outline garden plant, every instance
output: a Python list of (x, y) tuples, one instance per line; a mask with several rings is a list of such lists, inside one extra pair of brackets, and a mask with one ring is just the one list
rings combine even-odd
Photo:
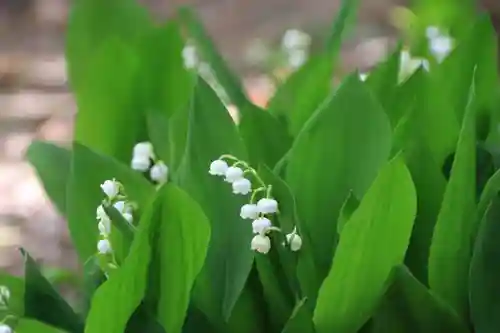
[[(496, 37), (488, 16), (476, 11), (474, 1), (416, 0), (400, 22), (402, 38), (385, 60), (367, 73), (353, 72), (334, 85), (340, 47), (355, 25), (359, 0), (344, 0), (321, 51), (295, 62), (303, 64), (281, 83), (265, 109), (252, 104), (192, 10), (182, 7), (168, 21), (159, 24), (134, 0), (76, 0), (72, 5), (67, 28), (66, 53), (69, 81), (78, 109), (71, 147), (35, 140), (26, 153), (53, 204), (66, 220), (82, 269), (78, 284), (81, 295), (77, 304), (68, 304), (25, 249), (20, 250), (25, 262), (24, 278), (0, 274), (1, 333), (126, 333), (353, 333), (357, 332), (378, 333), (491, 333), (500, 331), (500, 173), (500, 114)], [(238, 110), (238, 119), (233, 121), (227, 109), (230, 105)]]

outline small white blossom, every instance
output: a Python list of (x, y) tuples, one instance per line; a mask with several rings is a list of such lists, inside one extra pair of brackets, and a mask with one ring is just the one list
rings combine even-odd
[(264, 217), (262, 217), (253, 221), (252, 224), (253, 233), (257, 234), (264, 234), (271, 228), (272, 224), (270, 220)]
[(1, 287), (0, 285), (0, 306), (2, 306), (4, 307), (8, 305), (10, 297), (11, 296), (9, 288), (6, 286), (2, 285)]
[(429, 39), (435, 38), (441, 35), (440, 29), (436, 26), (430, 26), (426, 28), (426, 37)]
[(240, 194), (245, 195), (251, 192), (251, 181), (245, 178), (242, 178), (237, 180), (232, 183), (233, 193), (236, 194)]
[(306, 48), (310, 45), (311, 37), (306, 33), (297, 29), (289, 29), (284, 33), (282, 40), (282, 46), (285, 50), (302, 49)]
[(295, 50), (291, 50), (288, 55), (288, 63), (291, 68), (296, 69), (300, 68), (307, 60), (309, 55), (307, 50), (297, 49)]
[(450, 37), (445, 35), (441, 35), (431, 39), (429, 40), (430, 45), (429, 46), (431, 54), (435, 57), (438, 62), (442, 62), (449, 54), (452, 50), (453, 46), (453, 39)]
[(276, 200), (269, 198), (262, 198), (257, 202), (257, 206), (259, 213), (265, 214), (269, 214), (276, 213), (278, 210), (278, 203)]
[(238, 167), (236, 167), (230, 166), (232, 167), (228, 167), (225, 174), (225, 181), (231, 183), (232, 183), (243, 178), (244, 173), (242, 169)]
[(133, 223), (133, 215), (131, 213), (127, 212), (123, 213), (122, 215), (127, 222), (131, 224)]
[(210, 165), (209, 174), (217, 176), (222, 176), (226, 175), (226, 173), (229, 167), (227, 163), (223, 160), (217, 159), (219, 160), (212, 161)]
[(253, 237), (253, 238), (251, 242), (251, 249), (258, 252), (263, 254), (267, 254), (269, 251), (271, 247), (271, 242), (269, 237), (265, 235), (258, 234)]
[(5, 324), (0, 324), (0, 333), (13, 333), (13, 331), (11, 327)]
[(110, 234), (111, 230), (111, 224), (110, 220), (105, 221), (101, 220), (98, 224), (98, 228), (100, 235), (106, 237)]
[(107, 195), (109, 199), (114, 199), (119, 193), (120, 187), (119, 183), (115, 180), (111, 180), (107, 180), (102, 184), (100, 186), (103, 192)]
[(101, 241), (100, 239), (97, 245), (97, 249), (100, 254), (107, 254), (112, 252), (112, 249), (111, 244), (108, 239), (102, 239)]
[(114, 203), (113, 206), (118, 212), (122, 214), (126, 212), (130, 211), (130, 207), (127, 206), (125, 201), (118, 201)]
[(158, 183), (162, 184), (166, 182), (168, 178), (168, 173), (169, 169), (168, 168), (162, 161), (159, 161), (151, 168), (150, 173), (150, 178), (154, 181)]
[(184, 63), (185, 68), (188, 69), (192, 69), (196, 68), (199, 62), (197, 51), (194, 45), (189, 44), (184, 47), (182, 51), (182, 55)]
[(292, 233), (287, 234), (286, 237), (287, 242), (290, 246), (290, 250), (295, 252), (296, 251), (300, 250), (300, 249), (302, 246), (302, 239), (297, 233), (295, 228), (292, 232)]
[(154, 158), (154, 154), (153, 145), (149, 142), (139, 142), (134, 146), (133, 151), (133, 158), (137, 158), (150, 159)]
[(99, 220), (109, 220), (109, 218), (103, 206), (101, 205), (99, 205), (96, 211), (96, 219)]
[(359, 73), (359, 77), (361, 81), (366, 81), (368, 77), (368, 74), (366, 73)]
[(259, 212), (256, 204), (246, 204), (242, 206), (240, 212), (240, 217), (243, 219), (256, 219), (258, 216)]
[(133, 158), (131, 162), (131, 168), (134, 170), (144, 172), (148, 170), (150, 168), (151, 164), (151, 160), (149, 158), (141, 157), (143, 156), (141, 156), (133, 157)]

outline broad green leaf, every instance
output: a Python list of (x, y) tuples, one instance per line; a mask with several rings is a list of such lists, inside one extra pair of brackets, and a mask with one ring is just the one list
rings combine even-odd
[(94, 292), (98, 289), (100, 285), (106, 281), (106, 278), (99, 265), (98, 259), (94, 256), (86, 261), (83, 266), (83, 296), (81, 302), (82, 313), (86, 315), (90, 309), (92, 299)]
[(245, 161), (246, 153), (234, 123), (226, 109), (221, 103), (215, 92), (201, 79), (197, 85), (189, 117), (188, 134), (185, 157), (179, 169), (179, 178), (178, 182), (200, 205), (211, 222), (211, 240), (205, 264), (196, 284), (194, 294), (198, 307), (213, 321), (219, 320), (224, 317), (228, 318), (245, 284), (253, 262), (253, 253), (250, 249), (250, 243), (252, 236), (250, 224), (242, 220), (239, 216), (240, 208), (245, 202), (245, 198), (234, 195), (230, 185), (220, 178), (209, 175), (208, 171), (211, 162), (224, 154), (230, 154)]
[(350, 192), (348, 195), (341, 208), (337, 224), (337, 231), (340, 236), (341, 233), (343, 228), (354, 212), (358, 207), (359, 205), (359, 200)]
[(73, 90), (79, 91), (82, 84), (85, 85), (86, 77), (97, 50), (113, 39), (118, 39), (122, 42), (131, 44), (137, 40), (152, 23), (148, 16), (146, 8), (142, 7), (134, 0), (110, 0), (106, 1), (94, 0), (78, 0), (71, 4), (66, 33), (66, 57), (68, 64), (68, 73)]
[(181, 139), (174, 136), (175, 131), (170, 126), (172, 117), (176, 117), (177, 112), (183, 113), (188, 108), (194, 85), (194, 74), (185, 70), (182, 55), (184, 44), (179, 26), (176, 21), (171, 21), (153, 30), (141, 40), (142, 64), (143, 71), (142, 76), (141, 90), (143, 94), (144, 104), (147, 110), (147, 119), (149, 136), (155, 148), (155, 153), (171, 167), (180, 164), (176, 155), (176, 149), (184, 150)]
[(159, 199), (161, 203), (161, 223), (159, 227), (159, 238), (157, 251), (160, 251), (160, 264), (161, 280), (158, 310), (158, 319), (168, 333), (180, 333), (182, 328), (190, 300), (191, 290), (196, 278), (203, 266), (210, 238), (210, 223), (199, 205), (194, 201), (183, 191), (173, 185), (168, 185), (160, 190)]
[(449, 305), (435, 295), (416, 279), (404, 265), (399, 265), (394, 268), (390, 283), (384, 296), (373, 319), (373, 324), (372, 333), (424, 332), (429, 333), (468, 333), (468, 329)]
[(106, 180), (115, 178), (122, 183), (130, 200), (137, 203), (140, 207), (150, 200), (154, 192), (154, 187), (141, 174), (134, 171), (129, 167), (108, 156), (97, 153), (76, 141), (73, 145), (73, 157), (70, 178), (68, 188), (67, 209), (69, 230), (75, 247), (82, 263), (85, 262), (88, 258), (96, 253), (96, 245), (98, 234), (96, 215), (96, 210), (105, 196), (99, 186)]
[(471, 238), (476, 222), (476, 205), (475, 201), (476, 177), (476, 148), (475, 127), (476, 105), (474, 99), (474, 88), (472, 85), (469, 97), (469, 102), (458, 141), (450, 178), (447, 184), (442, 204), (434, 230), (429, 257), (429, 287), (450, 304), (461, 315), (466, 315), (468, 298), (467, 292), (469, 264), (472, 249)]
[(305, 304), (307, 301), (307, 299), (303, 299), (296, 305), (294, 310), (292, 314), (282, 332), (283, 333), (314, 333), (315, 329), (310, 310)]
[(191, 8), (181, 7), (178, 12), (181, 21), (186, 27), (188, 36), (193, 39), (197, 49), (201, 54), (202, 59), (206, 61), (211, 67), (215, 73), (218, 82), (224, 89), (232, 103), (233, 103), (241, 110), (247, 105), (248, 101), (240, 81), (237, 77), (231, 70), (221, 55), (217, 50), (212, 40), (205, 30), (201, 21)]
[(71, 332), (66, 330), (62, 330), (52, 326), (50, 326), (39, 321), (34, 320), (26, 318), (21, 318), (15, 326), (15, 332), (18, 333), (60, 333)]
[(28, 318), (35, 319), (48, 324), (55, 326), (73, 333), (83, 332), (84, 324), (82, 318), (78, 316), (68, 304), (41, 273), (36, 263), (24, 249), (20, 249), (24, 258), (25, 264), (24, 316)]
[(290, 148), (292, 143), (292, 139), (288, 133), (285, 125), (269, 112), (249, 103), (246, 110), (242, 113), (242, 117), (239, 123), (239, 131), (246, 145), (248, 151), (250, 162), (255, 165), (262, 163), (270, 167), (274, 167), (277, 162), (281, 159)]
[(365, 195), (357, 209), (343, 228), (330, 272), (320, 289), (314, 316), (314, 320), (318, 333), (338, 332), (345, 333), (358, 331), (370, 317), (381, 299), (385, 290), (385, 284), (394, 266), (402, 263), (409, 243), (417, 208), (416, 193), (409, 171), (400, 155), (392, 160), (382, 169)]
[(38, 177), (42, 183), (47, 194), (58, 210), (61, 214), (66, 215), (66, 190), (67, 182), (69, 177), (71, 160), (71, 152), (65, 148), (59, 147), (49, 142), (37, 141), (33, 141), (29, 147), (26, 154), (27, 158), (36, 171)]
[(14, 315), (17, 317), (23, 316), (24, 312), (24, 306), (25, 282), (23, 279), (8, 274), (0, 271), (0, 285), (8, 288), (11, 296), (9, 301), (9, 305), (7, 310), (0, 310), (0, 315), (3, 317), (8, 314)]
[(109, 279), (96, 290), (93, 297), (90, 310), (87, 317), (85, 328), (85, 333), (96, 333), (100, 332), (115, 333), (123, 333), (129, 319), (140, 304), (146, 292), (148, 277), (148, 273), (152, 251), (151, 240), (153, 234), (157, 226), (158, 220), (157, 210), (161, 204), (161, 196), (155, 196), (155, 198), (148, 203), (147, 207), (142, 215), (135, 237), (130, 249), (130, 253), (120, 267), (110, 275)]
[(348, 194), (352, 191), (358, 199), (362, 197), (374, 179), (380, 167), (386, 163), (391, 149), (391, 127), (388, 119), (378, 102), (365, 85), (359, 81), (356, 74), (347, 78), (331, 98), (308, 122), (296, 140), (290, 154), (285, 179), (295, 196), (299, 217), (302, 223), (302, 232), (308, 234), (321, 279), (328, 274), (331, 263), (331, 259), (337, 239), (337, 221), (340, 210)]
[(284, 84), (279, 87), (274, 96), (269, 103), (269, 109), (272, 114), (279, 117), (286, 117), (289, 128), (289, 132), (295, 137), (300, 131), (302, 127), (327, 98), (331, 91), (333, 70), (336, 63), (342, 42), (345, 38), (346, 33), (353, 22), (359, 4), (359, 0), (343, 0), (340, 9), (333, 22), (330, 36), (327, 41), (324, 51), (320, 54), (312, 57), (299, 69), (288, 77)]
[(82, 79), (82, 84), (74, 92), (78, 110), (75, 123), (75, 139), (80, 142), (95, 150), (112, 156), (125, 163), (129, 164), (131, 159), (133, 146), (139, 139), (145, 127), (144, 122), (144, 112), (141, 108), (140, 95), (136, 92), (138, 76), (140, 69), (140, 58), (138, 53), (135, 49), (118, 39), (111, 39), (96, 49), (94, 56), (89, 60), (85, 75)]
[(115, 252), (115, 258), (118, 262), (122, 262), (125, 257), (127, 256), (134, 237), (135, 227), (126, 220), (121, 213), (117, 211), (115, 207), (109, 206), (111, 207), (104, 207), (106, 213), (109, 217), (111, 221), (113, 226), (120, 232), (116, 233), (112, 233), (110, 237), (111, 242), (114, 244), (113, 248)]
[(492, 199), (486, 213), (483, 217), (474, 248), (470, 269), (470, 278), (469, 282), (470, 298), (470, 307), (472, 322), (476, 333), (491, 332), (496, 331), (500, 326), (500, 318), (497, 311), (500, 307), (500, 293), (498, 281), (500, 274), (500, 270), (497, 264), (498, 258), (500, 254), (500, 247), (498, 241), (500, 234), (500, 201), (497, 197)]
[[(495, 198), (500, 190), (500, 170), (497, 170), (489, 179), (486, 184), (481, 194), (480, 199), (477, 206), (477, 218), (479, 222), (483, 219), (486, 212), (491, 202), (491, 200)], [(478, 222), (478, 228), (479, 224)]]

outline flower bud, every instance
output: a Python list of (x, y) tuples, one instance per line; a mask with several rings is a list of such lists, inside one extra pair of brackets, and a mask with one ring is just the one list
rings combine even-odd
[(130, 224), (134, 223), (133, 222), (133, 215), (131, 213), (127, 212), (123, 213), (122, 215), (126, 221)]
[(263, 254), (267, 254), (269, 251), (271, 247), (271, 242), (269, 237), (264, 235), (258, 234), (253, 237), (253, 238), (251, 242), (251, 249), (258, 252)]
[(240, 212), (240, 217), (243, 219), (256, 219), (258, 216), (259, 212), (256, 204), (246, 204), (242, 206)]
[(217, 176), (225, 176), (228, 169), (229, 168), (227, 163), (223, 160), (219, 160), (221, 159), (213, 161), (210, 165), (209, 174)]
[(272, 225), (271, 221), (268, 219), (264, 217), (262, 217), (253, 221), (252, 224), (253, 233), (257, 234), (265, 234), (267, 231)]
[(278, 203), (276, 200), (269, 198), (261, 198), (257, 203), (257, 207), (260, 213), (265, 214), (269, 214), (276, 213), (278, 210)]
[(0, 333), (13, 333), (13, 331), (11, 327), (5, 324), (0, 324)]
[(120, 187), (118, 182), (114, 179), (112, 180), (107, 180), (102, 184), (100, 186), (103, 192), (107, 195), (109, 199), (114, 199), (119, 193), (119, 191)]
[(151, 163), (151, 161), (149, 157), (144, 157), (141, 156), (137, 157), (133, 157), (131, 164), (131, 168), (134, 170), (143, 172), (147, 171), (150, 167)]
[(232, 183), (233, 193), (236, 194), (240, 194), (245, 195), (251, 192), (251, 183), (248, 179), (244, 178), (242, 178), (237, 180)]
[(110, 234), (111, 230), (111, 225), (110, 220), (104, 221), (106, 220), (101, 220), (98, 224), (98, 229), (101, 236), (106, 237)]
[(225, 181), (231, 183), (243, 178), (244, 173), (242, 169), (238, 167), (228, 167), (225, 174)]
[(96, 219), (99, 220), (109, 220), (109, 218), (105, 211), (103, 206), (101, 205), (97, 207), (96, 214)]
[(148, 160), (154, 157), (153, 147), (151, 143), (149, 142), (140, 142), (135, 145), (133, 149), (133, 159), (137, 158), (140, 159), (144, 159)]
[(296, 229), (293, 229), (295, 230), (291, 233), (286, 235), (286, 238), (287, 242), (290, 246), (290, 250), (295, 252), (296, 251), (300, 250), (300, 249), (302, 246), (302, 238), (296, 233)]
[(168, 167), (161, 161), (159, 161), (151, 168), (150, 173), (150, 179), (158, 183), (162, 184), (166, 182), (168, 178)]
[(107, 254), (112, 252), (112, 249), (111, 244), (108, 239), (102, 239), (101, 241), (100, 239), (97, 245), (98, 252), (101, 254)]

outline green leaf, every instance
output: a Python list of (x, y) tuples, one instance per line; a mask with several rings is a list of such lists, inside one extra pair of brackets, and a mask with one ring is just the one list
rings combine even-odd
[(118, 39), (111, 39), (96, 49), (94, 56), (89, 61), (85, 75), (82, 79), (82, 84), (74, 91), (78, 109), (75, 124), (75, 139), (95, 150), (112, 156), (129, 165), (132, 154), (132, 150), (145, 126), (143, 112), (141, 108), (139, 95), (136, 90), (138, 75), (140, 68), (140, 60), (138, 52), (133, 48)]
[(113, 244), (113, 249), (115, 253), (115, 259), (120, 263), (127, 256), (134, 237), (135, 228), (125, 219), (121, 213), (116, 210), (113, 206), (108, 207), (104, 206), (104, 210), (109, 217), (111, 221), (113, 226), (120, 232), (116, 233), (111, 233), (110, 239)]
[(240, 207), (246, 202), (245, 198), (235, 196), (232, 192), (231, 187), (221, 179), (210, 175), (208, 171), (211, 162), (224, 154), (230, 154), (245, 161), (246, 153), (234, 123), (226, 109), (221, 103), (214, 91), (201, 79), (196, 88), (195, 94), (189, 116), (188, 136), (184, 161), (179, 169), (179, 176), (178, 183), (200, 204), (211, 223), (211, 240), (205, 265), (196, 284), (194, 294), (198, 306), (210, 320), (215, 321), (228, 318), (245, 284), (253, 262), (253, 253), (250, 249), (250, 243), (252, 236), (250, 225), (239, 218)]
[(469, 281), (471, 318), (476, 333), (495, 332), (500, 326), (500, 319), (498, 315), (498, 310), (500, 306), (500, 285), (497, 283), (500, 276), (500, 271), (497, 264), (498, 258), (500, 254), (500, 247), (498, 241), (500, 234), (500, 226), (498, 222), (500, 218), (500, 199), (496, 197), (491, 200), (485, 215), (481, 223), (475, 245), (470, 267), (470, 277)]
[(60, 213), (66, 216), (66, 190), (67, 182), (69, 177), (71, 160), (71, 152), (66, 149), (50, 143), (41, 141), (33, 141), (30, 145), (27, 151), (26, 156), (29, 161), (36, 171), (38, 177), (41, 181), (44, 187), (45, 191)]
[[(70, 10), (66, 32), (66, 57), (68, 64), (68, 73), (72, 88), (78, 92), (85, 83), (89, 69), (96, 53), (105, 44), (114, 39), (130, 44), (136, 41), (152, 23), (145, 8), (137, 4), (136, 0), (111, 0), (107, 1), (91, 0), (74, 1)], [(103, 91), (109, 91), (109, 87)]]
[(69, 331), (64, 331), (52, 326), (50, 326), (38, 321), (25, 318), (21, 318), (15, 326), (15, 332), (20, 333), (31, 333), (35, 332), (40, 333), (63, 333)]
[(73, 333), (83, 332), (83, 320), (73, 310), (68, 304), (59, 294), (41, 273), (36, 263), (24, 249), (20, 249), (25, 261), (25, 282), (24, 305), (24, 315), (29, 318), (38, 320), (45, 323), (58, 327)]
[(93, 297), (90, 310), (87, 317), (85, 329), (85, 333), (95, 333), (99, 332), (116, 333), (123, 333), (130, 318), (136, 309), (140, 304), (145, 294), (148, 280), (148, 273), (152, 251), (151, 238), (155, 230), (158, 219), (157, 213), (158, 207), (161, 203), (161, 196), (155, 196), (153, 200), (148, 203), (147, 207), (141, 217), (137, 231), (130, 249), (130, 253), (120, 267), (110, 275), (109, 279), (96, 290)]
[[(149, 201), (154, 192), (154, 187), (141, 174), (134, 171), (129, 167), (108, 156), (97, 153), (76, 141), (73, 145), (73, 156), (71, 173), (67, 191), (68, 195), (67, 202), (68, 224), (73, 243), (82, 263), (96, 253), (96, 244), (98, 237), (98, 233), (96, 217), (96, 210), (104, 197), (99, 185), (106, 180), (116, 178), (116, 180), (123, 184), (130, 201), (136, 202), (140, 207)], [(119, 229), (113, 228), (119, 233)]]
[(451, 307), (435, 295), (416, 279), (404, 265), (399, 265), (394, 268), (391, 282), (383, 298), (373, 319), (373, 324), (372, 333), (379, 333), (422, 332), (431, 333), (465, 333), (470, 332)]
[(141, 86), (147, 111), (147, 120), (149, 136), (155, 148), (155, 153), (171, 167), (177, 166), (179, 162), (176, 154), (178, 149), (184, 151), (184, 145), (180, 144), (179, 138), (173, 136), (175, 131), (170, 127), (171, 119), (178, 113), (184, 113), (188, 108), (194, 85), (194, 74), (185, 70), (182, 55), (184, 44), (179, 26), (176, 21), (172, 21), (152, 30), (141, 42), (142, 62), (143, 67)]
[(341, 233), (343, 228), (352, 215), (358, 207), (359, 205), (359, 200), (354, 196), (352, 192), (350, 192), (348, 196), (344, 202), (340, 211), (339, 218), (337, 224), (337, 231), (340, 236)]
[(221, 55), (217, 50), (213, 42), (205, 30), (200, 19), (197, 16), (189, 7), (181, 7), (178, 12), (181, 21), (187, 30), (188, 35), (193, 39), (197, 49), (201, 54), (202, 59), (208, 63), (215, 73), (218, 83), (222, 86), (232, 102), (241, 110), (247, 105), (248, 101), (240, 81), (237, 77), (231, 70)]
[(359, 81), (356, 74), (347, 78), (328, 102), (309, 120), (295, 142), (290, 155), (285, 179), (295, 195), (299, 217), (303, 227), (301, 232), (309, 235), (315, 259), (321, 279), (327, 275), (331, 264), (331, 260), (337, 237), (337, 222), (341, 208), (348, 194), (352, 191), (358, 199), (362, 197), (377, 174), (379, 168), (386, 163), (391, 147), (391, 127), (388, 119), (378, 102), (364, 84)]
[(327, 52), (331, 54), (334, 58), (338, 57), (343, 40), (349, 31), (355, 23), (356, 16), (360, 2), (360, 0), (342, 0), (339, 11), (333, 22), (331, 30), (331, 34), (327, 40), (326, 47)]
[(106, 277), (102, 271), (97, 258), (96, 257), (92, 257), (84, 263), (83, 268), (83, 298), (81, 302), (82, 309), (81, 313), (87, 314), (90, 308), (93, 295), (100, 285), (106, 281)]
[(409, 242), (417, 207), (415, 189), (409, 172), (403, 161), (402, 157), (398, 156), (389, 162), (380, 172), (349, 221), (344, 226), (330, 272), (320, 289), (314, 316), (314, 322), (319, 333), (336, 332), (355, 332), (361, 328), (373, 313), (385, 290), (385, 284), (394, 266), (402, 263)]
[(474, 86), (472, 86), (469, 96), (469, 102), (458, 141), (450, 178), (447, 184), (442, 204), (434, 230), (429, 257), (429, 287), (449, 303), (461, 315), (466, 315), (468, 299), (467, 290), (469, 265), (472, 248), (471, 239), (472, 233), (475, 229), (476, 213), (475, 193), (476, 185), (476, 148), (475, 127), (476, 105), (474, 99)]
[(304, 306), (308, 299), (302, 299), (296, 306), (292, 314), (282, 332), (283, 333), (314, 333), (315, 329), (314, 324), (312, 318), (312, 314), (307, 306)]
[(285, 125), (269, 112), (249, 103), (246, 111), (242, 113), (242, 117), (239, 124), (239, 130), (242, 137), (245, 142), (249, 155), (250, 162), (255, 165), (262, 163), (272, 167), (281, 159), (290, 148), (292, 143), (292, 139), (288, 133)]
[(210, 223), (199, 205), (183, 191), (173, 185), (166, 185), (161, 191), (159, 195), (161, 202), (161, 224), (159, 228), (159, 238), (157, 251), (160, 251), (160, 261), (161, 281), (158, 308), (158, 319), (168, 333), (181, 333), (190, 300), (191, 290), (196, 279), (203, 266), (210, 238)]

